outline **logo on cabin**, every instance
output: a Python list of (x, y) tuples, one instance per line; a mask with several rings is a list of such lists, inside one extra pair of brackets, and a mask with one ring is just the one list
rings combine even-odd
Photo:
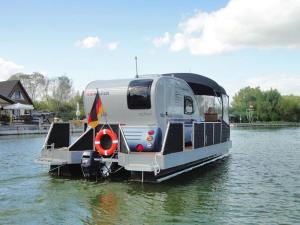
[[(85, 93), (86, 96), (95, 96), (97, 94), (97, 90), (86, 90)], [(99, 91), (101, 92), (98, 91), (99, 96), (105, 96), (109, 95), (109, 91), (101, 91), (103, 92)]]

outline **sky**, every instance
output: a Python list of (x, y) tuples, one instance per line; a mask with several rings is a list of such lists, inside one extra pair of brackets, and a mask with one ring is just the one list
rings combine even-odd
[(0, 3), (0, 81), (5, 80), (11, 75), (18, 72), (31, 73), (37, 71), (51, 77), (66, 75), (71, 78), (76, 90), (83, 90), (90, 81), (106, 79), (134, 78), (135, 72), (134, 56), (138, 57), (138, 74), (156, 74), (178, 72), (191, 72), (207, 76), (215, 80), (226, 89), (231, 98), (241, 88), (248, 86), (254, 87), (259, 86), (263, 90), (275, 88), (285, 95), (289, 94), (300, 95), (300, 0), (197, 0), (170, 0), (160, 1), (156, 0), (88, 1), (29, 0), (25, 1), (7, 0)]

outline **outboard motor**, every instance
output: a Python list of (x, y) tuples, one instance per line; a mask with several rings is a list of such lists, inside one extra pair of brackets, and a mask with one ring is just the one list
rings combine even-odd
[(81, 160), (81, 166), (84, 177), (88, 179), (92, 179), (103, 176), (102, 175), (100, 166), (101, 164), (101, 157), (98, 153), (97, 151), (84, 151)]

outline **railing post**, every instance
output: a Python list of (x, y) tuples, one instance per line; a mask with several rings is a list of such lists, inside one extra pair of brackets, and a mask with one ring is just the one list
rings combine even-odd
[(206, 128), (206, 122), (204, 122), (204, 146), (206, 146), (207, 141)]
[(213, 123), (213, 146), (215, 143), (215, 124), (217, 123)]

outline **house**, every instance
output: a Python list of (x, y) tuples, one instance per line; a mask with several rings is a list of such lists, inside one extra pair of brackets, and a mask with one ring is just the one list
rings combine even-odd
[[(3, 107), (17, 103), (19, 103), (29, 105), (33, 105), (32, 99), (30, 97), (20, 81), (21, 80), (10, 80), (6, 81), (0, 82), (0, 116), (7, 115), (7, 110), (3, 110)], [(13, 110), (11, 111), (14, 116), (17, 117), (30, 114), (30, 112), (31, 111), (19, 109), (21, 110)]]
[(33, 105), (33, 103), (30, 97), (25, 89), (21, 83), (20, 80), (10, 80), (6, 81), (0, 82), (0, 95), (17, 103)]

